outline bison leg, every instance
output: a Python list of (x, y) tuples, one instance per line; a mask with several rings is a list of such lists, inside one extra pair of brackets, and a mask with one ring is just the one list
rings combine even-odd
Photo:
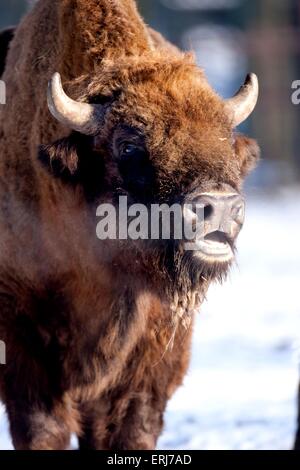
[(6, 407), (10, 423), (10, 428), (13, 444), (16, 450), (64, 450), (69, 446), (70, 436), (70, 431), (66, 423), (63, 418), (49, 413), (44, 410), (32, 410), (24, 409), (24, 404), (14, 402), (10, 402)]
[(294, 450), (300, 450), (300, 386), (299, 384), (298, 399), (298, 412), (297, 429), (296, 438), (294, 448)]
[(13, 443), (16, 449), (29, 450), (59, 450), (68, 447), (70, 432), (78, 432), (78, 426), (77, 411), (72, 402), (61, 386), (61, 368), (55, 346), (48, 351), (44, 347), (43, 343), (27, 317), (14, 322), (8, 329), (2, 331), (7, 334), (5, 340), (7, 347), (7, 364), (1, 368), (0, 385), (0, 394), (7, 411)]
[(79, 450), (104, 450), (104, 440), (106, 433), (105, 422), (106, 424), (106, 417), (108, 410), (108, 404), (99, 399), (82, 404), (79, 409), (81, 416), (81, 431), (78, 437), (79, 445)]
[(44, 376), (40, 375), (41, 382), (35, 381), (35, 388), (32, 382), (27, 381), (22, 384), (18, 381), (18, 375), (14, 374), (18, 390), (14, 387), (8, 387), (6, 382), (5, 384), (4, 402), (9, 420), (11, 436), (15, 449), (20, 450), (63, 450), (68, 448), (71, 434), (79, 432), (79, 422), (77, 410), (70, 399), (68, 398), (67, 394), (56, 396), (50, 388), (48, 390), (42, 386), (47, 383), (42, 381)]
[(86, 406), (82, 414), (84, 423), (79, 441), (80, 450), (92, 449), (97, 450), (150, 450), (155, 448), (156, 442), (162, 428), (164, 403), (154, 403), (153, 397), (149, 396), (143, 392), (132, 395), (132, 389), (121, 393), (108, 393), (99, 400)]
[(109, 432), (106, 441), (106, 448), (110, 450), (154, 450), (163, 425), (163, 414), (166, 403), (161, 401), (157, 402), (150, 396), (142, 394), (129, 400), (126, 406), (126, 411), (124, 415), (116, 425), (114, 421), (114, 414), (110, 417)]
[(163, 426), (163, 417), (167, 402), (181, 383), (188, 367), (192, 328), (178, 330), (174, 340), (174, 347), (167, 350), (165, 344), (169, 342), (170, 334), (168, 329), (164, 332), (161, 327), (160, 333), (163, 337), (153, 334), (149, 328), (149, 336), (145, 341), (140, 343), (129, 358), (126, 367), (113, 388), (106, 390), (101, 397), (82, 412), (82, 422), (86, 423), (85, 429), (80, 441), (80, 448), (112, 450), (154, 450)]

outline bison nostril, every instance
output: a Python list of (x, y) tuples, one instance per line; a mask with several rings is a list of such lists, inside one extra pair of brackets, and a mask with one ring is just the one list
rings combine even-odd
[(193, 205), (193, 211), (201, 220), (205, 221), (210, 220), (214, 212), (214, 208), (212, 204), (207, 202), (208, 201), (201, 201), (201, 199), (196, 201)]
[(212, 216), (213, 212), (213, 206), (210, 204), (206, 204), (204, 207), (204, 220), (207, 220)]
[(232, 216), (233, 220), (234, 220), (237, 222), (243, 222), (244, 218), (245, 210), (244, 204), (240, 204), (233, 207)]

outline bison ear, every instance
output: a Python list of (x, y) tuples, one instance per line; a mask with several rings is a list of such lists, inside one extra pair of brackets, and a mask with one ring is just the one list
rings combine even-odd
[(101, 192), (103, 184), (105, 171), (104, 164), (104, 160), (99, 152), (94, 149), (94, 139), (88, 136), (84, 136), (74, 131), (69, 137), (63, 138), (50, 145), (43, 145), (39, 147), (38, 158), (46, 170), (53, 176), (72, 186), (80, 185), (83, 189), (87, 199), (92, 202)]
[(240, 135), (236, 135), (235, 140), (234, 147), (237, 158), (238, 157), (240, 164), (240, 169), (241, 177), (244, 178), (248, 175), (251, 170), (254, 169), (260, 157), (260, 150), (258, 145), (256, 141), (250, 138)]
[(58, 177), (64, 180), (73, 181), (76, 179), (79, 166), (80, 155), (83, 145), (81, 141), (83, 137), (76, 133), (72, 133), (69, 137), (63, 138), (49, 145), (43, 145), (39, 147), (38, 158), (43, 165), (53, 176)]

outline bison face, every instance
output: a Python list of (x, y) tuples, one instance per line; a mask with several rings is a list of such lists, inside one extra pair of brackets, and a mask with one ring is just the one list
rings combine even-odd
[[(58, 73), (53, 77), (49, 90), (49, 109), (60, 122), (76, 131), (69, 139), (66, 152), (60, 145), (51, 155), (52, 159), (63, 160), (64, 164), (81, 182), (88, 181), (89, 191), (92, 186), (95, 190), (92, 197), (96, 201), (110, 201), (116, 204), (120, 195), (128, 196), (129, 203), (143, 203), (148, 207), (154, 204), (189, 204), (188, 212), (183, 211), (184, 217), (197, 219), (197, 214), (193, 208), (195, 204), (203, 207), (202, 233), (200, 239), (194, 239), (197, 247), (189, 257), (211, 265), (227, 265), (233, 258), (235, 240), (243, 223), (244, 213), (244, 201), (240, 194), (242, 181), (257, 159), (259, 151), (255, 142), (250, 139), (234, 134), (235, 127), (248, 117), (256, 105), (258, 90), (257, 79), (253, 74), (248, 77), (245, 84), (234, 98), (224, 101), (209, 86), (202, 72), (186, 57), (166, 62), (159, 58), (142, 61), (131, 60), (118, 66), (109, 63), (102, 73), (88, 83), (83, 79), (79, 86), (86, 88), (79, 101), (72, 100), (64, 93)], [(181, 252), (183, 240), (170, 240), (165, 243), (149, 241), (148, 247), (160, 246), (162, 250), (171, 245), (174, 253)], [(72, 150), (72, 159), (68, 153)]]

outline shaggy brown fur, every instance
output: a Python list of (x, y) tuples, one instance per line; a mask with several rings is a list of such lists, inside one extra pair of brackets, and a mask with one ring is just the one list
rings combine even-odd
[[(70, 433), (77, 433), (82, 448), (105, 449), (153, 449), (162, 428), (164, 410), (167, 402), (182, 381), (188, 366), (192, 327), (186, 328), (180, 320), (191, 319), (204, 297), (210, 280), (223, 278), (228, 266), (206, 266), (171, 244), (148, 246), (145, 242), (111, 241), (99, 242), (96, 237), (96, 206), (101, 202), (115, 201), (119, 194), (127, 194), (131, 201), (166, 202), (182, 200), (190, 194), (215, 189), (240, 190), (242, 180), (258, 157), (257, 145), (247, 138), (235, 136), (222, 100), (209, 86), (202, 71), (197, 68), (192, 56), (182, 54), (155, 32), (147, 28), (138, 14), (133, 0), (40, 0), (18, 27), (11, 45), (3, 78), (7, 85), (7, 106), (0, 107), (0, 338), (7, 343), (7, 366), (1, 366), (0, 395), (7, 409), (13, 441), (16, 449), (62, 449), (68, 445)], [(101, 133), (92, 139), (66, 130), (51, 117), (46, 104), (47, 82), (55, 71), (60, 72), (67, 89), (74, 98), (107, 105)], [(144, 149), (146, 171), (136, 163), (120, 161), (119, 139), (133, 141)]]

